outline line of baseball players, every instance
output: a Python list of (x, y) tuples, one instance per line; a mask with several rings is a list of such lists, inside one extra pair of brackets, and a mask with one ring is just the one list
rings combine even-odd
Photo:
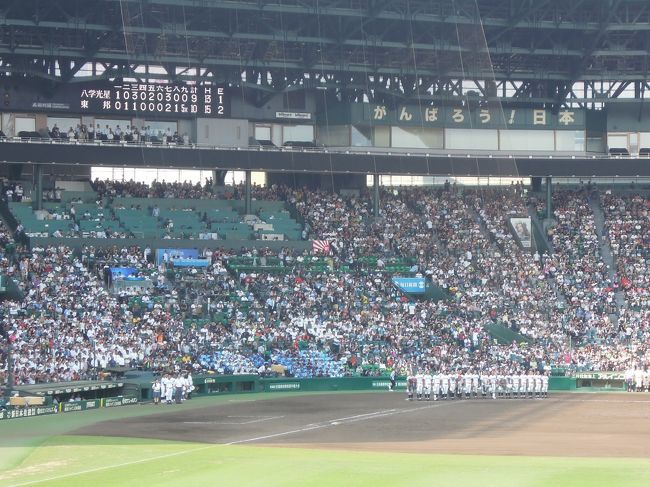
[(629, 392), (646, 392), (650, 391), (650, 371), (645, 370), (638, 368), (633, 368), (625, 371), (624, 377), (626, 389)]
[(152, 385), (153, 400), (154, 404), (159, 404), (163, 401), (167, 404), (175, 403), (180, 404), (190, 397), (194, 387), (192, 377), (190, 373), (182, 373), (175, 376), (169, 373), (165, 373), (161, 379), (156, 379)]
[(411, 373), (407, 377), (407, 400), (433, 400), (490, 398), (536, 398), (547, 397), (548, 387), (548, 376), (543, 374), (515, 374), (505, 375), (491, 374), (485, 375), (472, 373), (466, 374), (434, 374), (419, 372), (415, 374)]

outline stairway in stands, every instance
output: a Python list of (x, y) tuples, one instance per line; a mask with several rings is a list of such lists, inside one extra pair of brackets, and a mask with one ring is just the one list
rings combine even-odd
[[(533, 231), (538, 247), (538, 252), (541, 254), (547, 253), (553, 255), (554, 251), (552, 243), (547, 236), (544, 223), (540, 218), (534, 205), (528, 205), (527, 212), (531, 219), (531, 223)], [(559, 288), (554, 278), (546, 281), (553, 291), (558, 301), (565, 309), (569, 306), (565, 295)], [(545, 220), (550, 223), (551, 219)]]
[[(608, 242), (604, 237), (605, 233), (605, 219), (600, 194), (596, 189), (589, 200), (589, 203), (594, 216), (594, 220), (599, 241), (599, 248), (601, 256), (604, 262), (608, 267), (608, 276), (611, 281), (615, 283), (616, 262)], [(619, 309), (626, 308), (626, 300), (623, 292), (620, 290), (616, 292), (616, 302)]]

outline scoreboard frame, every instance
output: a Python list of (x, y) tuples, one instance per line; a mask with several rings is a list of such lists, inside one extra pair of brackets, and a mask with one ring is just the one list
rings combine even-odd
[(118, 84), (84, 85), (79, 89), (77, 105), (79, 112), (95, 115), (109, 114), (114, 115), (118, 114), (134, 116), (152, 116), (197, 117), (224, 118), (229, 116), (229, 99), (225, 86), (209, 85), (185, 85), (161, 83), (148, 83), (127, 82)]

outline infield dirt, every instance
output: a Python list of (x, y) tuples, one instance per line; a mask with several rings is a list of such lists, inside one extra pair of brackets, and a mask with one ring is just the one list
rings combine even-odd
[(234, 396), (229, 402), (209, 407), (188, 409), (181, 405), (160, 405), (161, 412), (146, 416), (102, 422), (78, 430), (73, 434), (100, 436), (148, 438), (221, 444), (261, 444), (268, 446), (429, 453), (451, 453), (462, 454), (649, 458), (650, 452), (650, 394), (553, 394), (548, 399), (468, 400), (417, 402), (406, 401), (403, 393), (375, 393), (292, 396), (288, 393), (268, 400), (255, 400), (253, 396)]

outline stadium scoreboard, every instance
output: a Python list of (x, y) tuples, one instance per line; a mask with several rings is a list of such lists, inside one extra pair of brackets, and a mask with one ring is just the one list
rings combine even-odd
[(214, 117), (223, 117), (228, 115), (228, 103), (226, 91), (223, 86), (183, 85), (156, 83), (121, 83), (111, 85), (85, 86), (80, 90), (78, 104), (81, 111), (94, 114), (111, 113), (109, 114), (156, 115)]

